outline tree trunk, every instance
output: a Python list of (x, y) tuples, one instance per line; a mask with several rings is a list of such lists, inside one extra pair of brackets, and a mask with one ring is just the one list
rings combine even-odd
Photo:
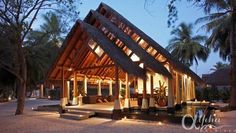
[(17, 108), (15, 114), (15, 115), (19, 115), (23, 114), (24, 107), (25, 101), (26, 84), (27, 74), (26, 75), (27, 71), (27, 70), (25, 58), (26, 57), (22, 56), (23, 60), (22, 64), (21, 65), (20, 72), (21, 70), (21, 75), (22, 79), (20, 80), (19, 80), (18, 84), (19, 82), (18, 86), (19, 86), (17, 93), (18, 91), (17, 96)]
[(232, 2), (233, 11), (232, 18), (231, 23), (232, 21), (232, 27), (230, 39), (231, 56), (231, 92), (230, 105), (232, 109), (236, 109), (236, 39), (235, 41), (236, 33), (236, 2), (234, 0), (230, 1)]
[(22, 32), (21, 28), (18, 29), (19, 31), (17, 35), (18, 44), (17, 45), (17, 55), (18, 60), (17, 65), (19, 66), (18, 73), (20, 77), (18, 80), (18, 84), (17, 97), (17, 106), (16, 110), (15, 115), (19, 115), (23, 114), (24, 107), (25, 101), (26, 84), (27, 80), (27, 67), (25, 55), (23, 47), (23, 42), (21, 38), (21, 34)]

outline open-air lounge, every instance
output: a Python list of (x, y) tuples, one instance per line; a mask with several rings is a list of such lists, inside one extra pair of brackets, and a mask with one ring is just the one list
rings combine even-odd
[(183, 104), (195, 100), (195, 86), (202, 83), (201, 77), (199, 77), (187, 67), (178, 61), (167, 51), (151, 38), (135, 26), (125, 18), (106, 4), (101, 3), (95, 11), (91, 10), (83, 21), (77, 20), (62, 46), (56, 59), (48, 72), (46, 83), (52, 87), (56, 86), (61, 88), (61, 100), (60, 107), (65, 110), (68, 106), (79, 107), (85, 106), (89, 104), (93, 105), (99, 103), (98, 106), (102, 103), (109, 103), (108, 105), (112, 106), (112, 112), (114, 116), (118, 116), (121, 112), (129, 110), (133, 108), (137, 108), (144, 112), (162, 109), (172, 113)]

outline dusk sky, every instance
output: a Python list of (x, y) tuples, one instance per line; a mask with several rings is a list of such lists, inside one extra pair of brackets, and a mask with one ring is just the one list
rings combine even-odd
[[(100, 3), (102, 2), (108, 5), (117, 11), (140, 29), (152, 38), (164, 48), (167, 46), (169, 41), (171, 37), (170, 33), (172, 29), (167, 27), (167, 20), (168, 12), (167, 8), (168, 0), (146, 0), (155, 2), (151, 4), (147, 3), (145, 7), (145, 0), (82, 0), (83, 4), (79, 6), (80, 10), (80, 19), (84, 19), (84, 18), (88, 13), (90, 9), (96, 10)], [(190, 23), (194, 23), (197, 18), (204, 16), (204, 14), (202, 10), (195, 7), (190, 3), (185, 2), (185, 0), (182, 0), (182, 2), (179, 2), (177, 6), (179, 13), (178, 20), (175, 25), (177, 25), (182, 22)], [(200, 76), (205, 73), (209, 73), (210, 68), (217, 62), (222, 60), (219, 58), (218, 53), (214, 53), (212, 52), (208, 59), (205, 63), (199, 60), (199, 64), (197, 68), (197, 73), (196, 70), (196, 64), (190, 68)], [(200, 34), (204, 35), (208, 34), (202, 30), (199, 31), (199, 27), (202, 25), (195, 25), (195, 34)]]

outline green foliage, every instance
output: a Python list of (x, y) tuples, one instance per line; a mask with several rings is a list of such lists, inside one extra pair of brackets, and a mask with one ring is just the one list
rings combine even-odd
[(49, 90), (49, 95), (51, 100), (60, 100), (60, 89), (55, 89), (53, 90)]
[(224, 88), (223, 88), (221, 92), (220, 90), (219, 97), (224, 101), (226, 101), (230, 99), (230, 91), (228, 89)]
[(166, 96), (166, 90), (167, 86), (165, 86), (165, 82), (161, 82), (159, 79), (159, 88), (158, 89), (154, 89), (154, 92), (157, 94), (158, 98), (165, 98)]
[(39, 30), (35, 30), (31, 31), (29, 35), (27, 37), (27, 41), (24, 42), (26, 54), (27, 67), (28, 71), (27, 74), (28, 78), (27, 79), (27, 90), (31, 90), (35, 89), (37, 83), (40, 81), (44, 80), (46, 74), (51, 64), (55, 58), (59, 49), (60, 44), (62, 43), (63, 39), (61, 35), (63, 32), (63, 26), (60, 20), (56, 14), (51, 12), (44, 15), (43, 14), (45, 21), (46, 22), (41, 25)]
[(172, 55), (187, 66), (189, 66), (193, 65), (194, 60), (195, 62), (198, 66), (198, 60), (201, 60), (206, 61), (208, 57), (209, 53), (209, 49), (200, 44), (206, 40), (206, 36), (203, 36), (199, 35), (193, 36), (193, 30), (192, 32), (193, 26), (194, 25), (190, 24), (181, 23), (177, 28), (173, 29), (171, 33), (173, 36), (173, 38), (169, 41), (169, 45), (166, 48), (167, 50), (171, 52)]
[(120, 90), (120, 94), (124, 99), (125, 95), (125, 90), (126, 89), (122, 88)]
[[(210, 3), (206, 4), (206, 7), (204, 8), (208, 15), (204, 17), (197, 19), (196, 21), (197, 25), (199, 23), (203, 23), (203, 25), (201, 28), (211, 33), (207, 41), (206, 40), (206, 44), (210, 49), (211, 47), (214, 51), (215, 52), (219, 51), (219, 56), (224, 60), (230, 59), (230, 33), (232, 29), (231, 28), (231, 22), (232, 14), (229, 12), (226, 11), (230, 10), (230, 3), (226, 1), (216, 2), (215, 4), (212, 0), (212, 4), (210, 6)], [(213, 7), (216, 7), (220, 9), (218, 10), (213, 12), (209, 12), (211, 11)]]
[(213, 66), (214, 67), (209, 70), (216, 71), (220, 69), (229, 67), (230, 65), (226, 63), (218, 62)]
[(204, 97), (202, 91), (198, 89), (196, 89), (196, 98), (199, 102), (200, 101), (204, 100)]
[(230, 93), (228, 89), (227, 88), (223, 88), (219, 89), (213, 86), (213, 87), (204, 88), (201, 90), (197, 89), (196, 92), (196, 96), (197, 100), (201, 101), (204, 100), (210, 101), (217, 100), (221, 100), (225, 101), (229, 100), (230, 96)]

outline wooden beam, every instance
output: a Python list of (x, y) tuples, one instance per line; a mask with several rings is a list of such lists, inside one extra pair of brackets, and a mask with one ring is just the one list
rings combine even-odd
[(170, 78), (172, 78), (172, 76), (167, 69), (158, 62), (154, 57), (150, 55), (143, 49), (132, 40), (131, 38), (127, 37), (124, 32), (119, 29), (116, 28), (111, 22), (106, 20), (104, 16), (99, 15), (99, 13), (92, 11), (91, 12), (93, 13), (93, 17), (100, 21), (102, 24), (103, 25), (117, 37), (123, 42), (125, 42), (125, 45), (134, 52), (135, 52), (136, 55), (139, 56), (140, 60), (141, 60), (150, 68), (154, 71), (162, 74)]
[(109, 55), (110, 58), (114, 61), (123, 69), (129, 72), (130, 73), (140, 77), (144, 77), (145, 75), (143, 70), (133, 62), (132, 61), (131, 59), (127, 57), (128, 56), (116, 46), (109, 41), (108, 39), (103, 36), (103, 34), (94, 27), (82, 21), (78, 20), (77, 22), (79, 22), (83, 29), (86, 30), (90, 37), (92, 37), (95, 41), (99, 42), (98, 43), (104, 51), (105, 52)]
[(114, 67), (116, 65), (112, 64), (111, 64), (109, 65), (95, 66), (91, 67), (79, 68), (75, 70), (78, 71), (85, 70), (94, 69), (105, 68), (110, 67)]

